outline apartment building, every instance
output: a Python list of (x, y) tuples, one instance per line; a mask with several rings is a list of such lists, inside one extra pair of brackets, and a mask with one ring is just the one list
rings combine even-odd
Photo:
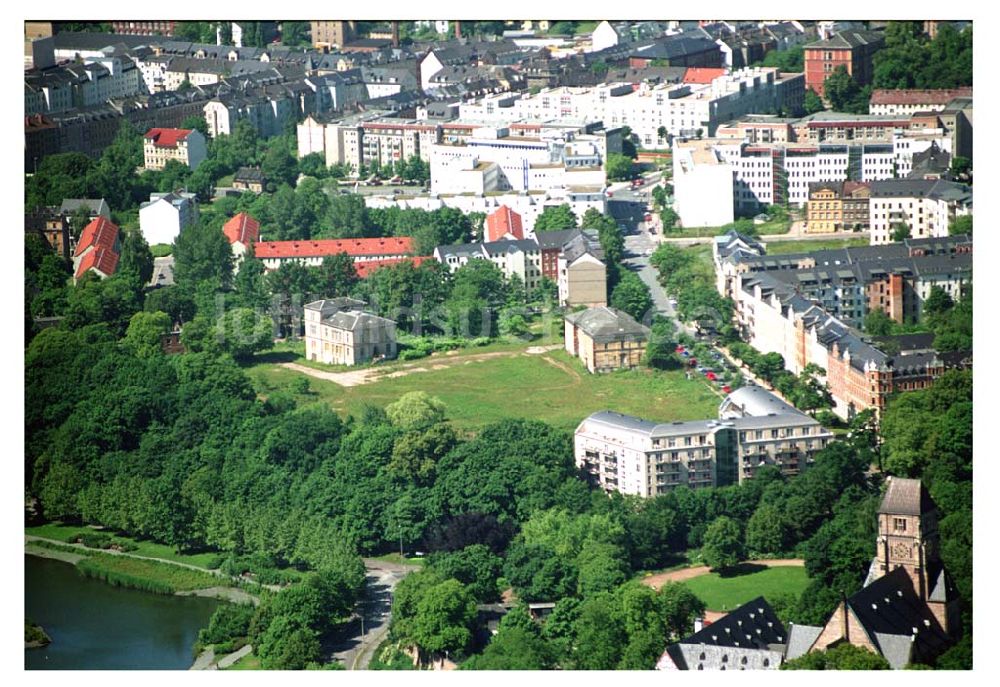
[[(748, 68), (717, 77), (706, 84), (641, 84), (637, 89), (630, 83), (603, 84), (593, 87), (563, 87), (544, 89), (533, 95), (500, 94), (460, 104), (460, 118), (485, 122), (504, 120), (544, 121), (565, 118), (602, 122), (608, 130), (628, 125), (643, 147), (654, 148), (668, 146), (672, 137), (705, 135), (714, 136), (718, 126), (748, 113), (781, 111), (798, 112), (805, 94), (802, 74), (785, 74), (771, 68)], [(668, 139), (662, 139), (658, 133), (661, 127), (667, 131)]]
[[(749, 144), (738, 140), (714, 138), (688, 141), (675, 141), (673, 158), (675, 207), (683, 226), (716, 226), (730, 222), (735, 214), (752, 214), (767, 205), (788, 203), (803, 206), (809, 201), (809, 184), (853, 180), (864, 182), (893, 178), (894, 151), (891, 144)], [(732, 197), (732, 207), (717, 201), (727, 195)]]
[(635, 368), (641, 364), (650, 335), (650, 329), (639, 323), (628, 314), (614, 308), (602, 306), (564, 315), (564, 335), (565, 349), (570, 355), (580, 358), (589, 372), (596, 373)]
[(397, 352), (395, 322), (364, 310), (364, 302), (349, 298), (337, 298), (315, 301), (304, 306), (305, 334), (306, 359), (332, 365), (359, 365), (370, 361), (395, 358)]
[(765, 254), (765, 245), (731, 231), (723, 237), (717, 237), (713, 251), (719, 293), (738, 301), (741, 296), (736, 290), (737, 277), (765, 273), (852, 327), (862, 326), (865, 315), (873, 309), (880, 309), (899, 323), (919, 321), (923, 305), (933, 286), (941, 287), (957, 301), (964, 296), (972, 275), (971, 238), (963, 236), (934, 239), (909, 239), (902, 243), (769, 256)]
[(151, 245), (172, 243), (186, 227), (197, 223), (199, 216), (198, 202), (196, 194), (184, 192), (173, 192), (171, 193), (151, 193), (149, 201), (140, 205), (139, 213), (140, 229), (147, 243)]
[(736, 274), (735, 301), (735, 319), (743, 337), (761, 353), (777, 353), (782, 355), (787, 369), (798, 375), (807, 364), (814, 364), (825, 371), (825, 379), (834, 401), (834, 413), (848, 420), (863, 409), (873, 409), (878, 417), (885, 408), (889, 397), (901, 391), (928, 388), (946, 369), (971, 366), (971, 354), (941, 353), (923, 348), (888, 354), (843, 321), (771, 272)]
[(911, 239), (948, 237), (950, 224), (956, 217), (972, 214), (972, 189), (966, 185), (938, 179), (892, 179), (871, 183), (870, 213), (871, 245), (890, 243), (896, 226), (903, 225), (908, 228)]
[(869, 227), (869, 214), (870, 184), (863, 182), (843, 181), (841, 182), (820, 182), (809, 185), (809, 199), (807, 203), (807, 214), (806, 233), (827, 233), (843, 231), (866, 231)]
[(577, 428), (574, 435), (575, 462), (597, 486), (609, 491), (649, 498), (666, 493), (680, 486), (695, 488), (736, 484), (752, 478), (763, 466), (776, 466), (789, 477), (809, 468), (817, 453), (833, 440), (833, 434), (809, 416), (792, 409), (786, 413), (730, 419), (659, 423), (609, 411), (601, 411), (588, 416)]
[(204, 136), (198, 130), (186, 129), (152, 128), (144, 136), (144, 165), (146, 169), (162, 171), (168, 160), (174, 160), (194, 170), (207, 156), (207, 150)]
[(491, 242), (462, 244), (436, 247), (434, 251), (434, 258), (453, 272), (466, 264), (471, 260), (481, 259), (490, 261), (509, 279), (515, 275), (519, 277), (529, 291), (538, 287), (543, 276), (541, 249), (536, 241), (532, 239), (505, 239)]
[(244, 211), (235, 215), (226, 222), (221, 229), (230, 244), (234, 259), (234, 272), (238, 270), (239, 266), (248, 248), (259, 241), (260, 231), (260, 223)]
[(603, 250), (596, 237), (585, 232), (581, 232), (565, 243), (558, 255), (558, 281), (559, 305), (565, 307), (585, 306), (589, 308), (607, 306), (607, 276)]
[(524, 239), (523, 225), (521, 216), (509, 207), (502, 204), (498, 209), (486, 216), (484, 223), (484, 234), (487, 242), (497, 241), (509, 237), (515, 239)]
[(110, 100), (140, 95), (147, 92), (135, 62), (126, 55), (103, 55), (99, 57), (89, 57), (83, 64), (67, 64), (25, 71), (24, 81), (25, 115), (59, 113), (76, 108), (98, 106)]
[(384, 165), (401, 161), (417, 156), (426, 162), (430, 162), (430, 147), (441, 139), (441, 129), (439, 125), (416, 120), (386, 117), (387, 112), (376, 111), (334, 120), (323, 117), (310, 116), (297, 126), (298, 156), (302, 157), (312, 153), (322, 153), (328, 166), (335, 164), (347, 164), (355, 169), (373, 162)]
[(872, 91), (869, 103), (869, 113), (887, 115), (911, 115), (921, 112), (939, 112), (945, 109), (956, 97), (973, 98), (972, 86), (953, 89), (876, 89)]
[(874, 54), (883, 47), (885, 42), (883, 34), (871, 31), (845, 30), (828, 38), (805, 45), (804, 52), (805, 87), (814, 91), (822, 97), (824, 93), (824, 82), (839, 66), (843, 66), (858, 84), (864, 86), (872, 81), (872, 62)]

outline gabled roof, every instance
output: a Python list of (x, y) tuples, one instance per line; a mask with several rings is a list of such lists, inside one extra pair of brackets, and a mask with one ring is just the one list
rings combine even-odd
[(852, 611), (871, 641), (895, 670), (917, 659), (929, 660), (941, 652), (949, 643), (948, 637), (926, 603), (919, 598), (913, 588), (911, 579), (904, 568), (896, 568), (857, 592), (846, 600), (847, 607)]
[(865, 45), (884, 42), (884, 34), (870, 31), (846, 30), (838, 33), (827, 39), (807, 44), (805, 48), (853, 49)]
[(256, 257), (262, 259), (271, 258), (322, 257), (345, 253), (351, 256), (395, 255), (413, 253), (413, 241), (411, 237), (388, 237), (386, 238), (337, 239), (305, 241), (275, 241), (258, 243), (255, 247)]
[(363, 308), (366, 304), (364, 301), (348, 297), (340, 297), (329, 299), (323, 299), (311, 302), (304, 306), (304, 310), (311, 310), (320, 312), (321, 317), (326, 317), (342, 310)]
[(152, 141), (155, 146), (160, 147), (175, 148), (179, 142), (184, 140), (195, 130), (187, 129), (159, 128), (152, 128), (145, 134), (144, 139)]
[(82, 207), (86, 208), (90, 213), (106, 217), (110, 217), (110, 211), (108, 205), (103, 198), (100, 199), (64, 199), (58, 211), (63, 214), (71, 214)]
[(752, 669), (778, 669), (787, 639), (783, 625), (765, 599), (759, 596), (697, 632), (668, 647), (666, 651), (677, 669), (738, 670), (741, 666)]
[(497, 209), (486, 217), (487, 237), (488, 241), (495, 241), (500, 239), (509, 234), (518, 239), (523, 239), (524, 235), (521, 215), (516, 212), (506, 205), (502, 205)]
[(963, 87), (955, 89), (876, 89), (871, 92), (870, 104), (875, 105), (883, 104), (904, 105), (946, 105), (953, 99), (957, 97), (972, 97), (972, 87)]
[(93, 269), (105, 276), (113, 275), (116, 270), (119, 259), (119, 255), (113, 250), (99, 246), (88, 252), (79, 262), (75, 275), (76, 280), (80, 278), (89, 270)]
[(395, 328), (395, 321), (366, 312), (357, 310), (341, 310), (327, 317), (323, 317), (322, 324), (341, 329), (353, 331), (366, 329), (373, 330)]
[(234, 216), (223, 225), (222, 231), (231, 244), (239, 242), (245, 245), (259, 241), (259, 234), (260, 224), (247, 213), (241, 212)]
[(99, 216), (88, 224), (84, 229), (77, 245), (74, 257), (79, 257), (88, 249), (92, 247), (114, 251), (119, 235), (119, 228), (103, 216)]

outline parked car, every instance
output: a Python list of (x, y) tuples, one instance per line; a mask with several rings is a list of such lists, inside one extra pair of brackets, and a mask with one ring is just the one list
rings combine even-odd
[(725, 393), (727, 393), (727, 394), (731, 392), (731, 387), (728, 385), (724, 385), (721, 390)]

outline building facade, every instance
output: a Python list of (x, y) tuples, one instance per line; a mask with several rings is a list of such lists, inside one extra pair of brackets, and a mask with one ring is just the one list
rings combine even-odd
[(194, 170), (207, 156), (207, 150), (204, 137), (199, 131), (191, 129), (179, 129), (153, 128), (146, 132), (144, 139), (144, 154), (145, 168), (152, 170), (162, 170), (169, 160), (174, 160)]
[(306, 359), (333, 365), (360, 365), (368, 362), (395, 358), (397, 350), (395, 328), (395, 322), (363, 310), (364, 303), (350, 298), (317, 300), (304, 306)]
[(635, 321), (631, 316), (617, 309), (605, 306), (590, 308), (579, 312), (567, 314), (564, 318), (564, 333), (565, 349), (570, 355), (580, 358), (589, 372), (596, 373), (635, 368), (641, 364), (650, 335), (650, 329)]
[(872, 246), (891, 242), (896, 228), (901, 225), (908, 229), (910, 238), (916, 239), (948, 237), (951, 224), (956, 217), (970, 215), (972, 211), (972, 191), (970, 187), (958, 183), (942, 180), (910, 179), (894, 179), (874, 182), (871, 186), (869, 218)]
[(845, 30), (828, 38), (805, 45), (804, 52), (805, 87), (824, 97), (824, 82), (838, 67), (843, 66), (858, 84), (864, 86), (872, 81), (872, 60), (875, 53), (885, 45), (884, 36), (877, 32), (854, 30)]
[(185, 228), (197, 223), (199, 216), (199, 210), (196, 194), (181, 192), (171, 193), (152, 193), (149, 201), (141, 204), (139, 212), (140, 229), (145, 240), (150, 246), (160, 244), (171, 244)]

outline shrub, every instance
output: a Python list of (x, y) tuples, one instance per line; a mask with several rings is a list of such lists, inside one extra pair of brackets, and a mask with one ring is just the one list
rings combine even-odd
[(93, 548), (106, 549), (110, 548), (113, 542), (110, 534), (98, 532), (92, 533), (83, 533), (78, 537), (78, 541), (88, 548)]
[(478, 337), (471, 340), (471, 345), (476, 347), (485, 346), (491, 343), (492, 340), (488, 337)]
[(398, 360), (404, 361), (418, 359), (429, 356), (430, 352), (421, 349), (409, 348), (402, 351), (398, 355)]

